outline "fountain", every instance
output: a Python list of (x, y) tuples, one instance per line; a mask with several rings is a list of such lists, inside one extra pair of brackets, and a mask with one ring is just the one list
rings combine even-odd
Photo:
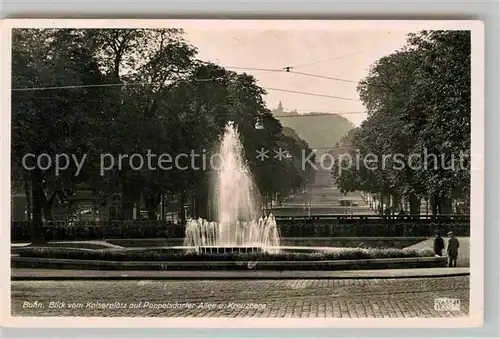
[(258, 191), (255, 186), (245, 161), (243, 149), (238, 132), (233, 123), (229, 122), (226, 126), (225, 132), (219, 148), (220, 163), (215, 173), (213, 201), (216, 205), (216, 222), (202, 219), (192, 219), (187, 222), (184, 246), (195, 248), (198, 252), (209, 253), (242, 252), (263, 251), (274, 252), (278, 251), (280, 244), (280, 239), (276, 222), (273, 216), (261, 216), (261, 211)]

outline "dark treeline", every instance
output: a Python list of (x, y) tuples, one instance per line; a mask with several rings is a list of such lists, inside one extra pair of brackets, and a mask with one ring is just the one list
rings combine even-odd
[[(427, 201), (433, 214), (447, 214), (455, 212), (469, 213), (471, 135), (470, 131), (471, 113), (471, 52), (470, 31), (425, 31), (410, 35), (404, 48), (380, 59), (372, 68), (369, 74), (358, 86), (358, 91), (368, 113), (368, 119), (344, 138), (343, 143), (354, 158), (358, 151), (362, 159), (369, 153), (379, 158), (379, 166), (373, 171), (363, 166), (339, 172), (339, 165), (334, 171), (334, 176), (340, 188), (345, 192), (359, 190), (373, 194), (381, 202), (397, 213), (401, 207), (402, 198), (408, 202), (410, 214), (419, 214), (422, 199)], [(413, 164), (413, 170), (409, 165), (400, 170), (390, 158), (384, 169), (380, 164), (383, 155), (399, 154)], [(437, 167), (433, 157), (429, 158), (429, 166), (420, 171), (418, 164), (424, 165), (425, 159), (415, 155), (433, 154), (438, 157)], [(464, 153), (466, 161), (460, 166), (458, 159)]]

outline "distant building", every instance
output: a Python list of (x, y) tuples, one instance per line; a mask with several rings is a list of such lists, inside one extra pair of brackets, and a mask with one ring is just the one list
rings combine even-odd
[(275, 116), (283, 117), (284, 116), (298, 116), (299, 114), (299, 112), (295, 109), (291, 111), (285, 111), (283, 105), (281, 101), (279, 101), (278, 106), (276, 109), (272, 110), (272, 114)]
[(284, 110), (283, 106), (281, 101), (280, 100), (278, 106), (277, 110), (280, 112), (283, 112)]

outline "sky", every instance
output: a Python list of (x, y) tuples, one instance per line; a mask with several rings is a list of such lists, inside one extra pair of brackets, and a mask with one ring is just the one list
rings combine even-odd
[(356, 88), (357, 82), (367, 76), (370, 68), (378, 59), (404, 46), (409, 31), (380, 29), (362, 30), (320, 30), (310, 31), (302, 29), (293, 30), (259, 29), (199, 29), (190, 27), (185, 30), (187, 40), (198, 49), (198, 58), (216, 63), (227, 68), (234, 67), (273, 69), (279, 70), (289, 66), (295, 67), (292, 71), (337, 78), (349, 81), (338, 81), (284, 72), (232, 69), (238, 72), (244, 72), (254, 75), (260, 87), (312, 93), (345, 98), (350, 100), (305, 95), (268, 89), (268, 93), (264, 98), (270, 110), (276, 108), (280, 100), (285, 110), (290, 111), (296, 109), (300, 112), (325, 112), (340, 113), (358, 126), (366, 117), (365, 109), (360, 101)]

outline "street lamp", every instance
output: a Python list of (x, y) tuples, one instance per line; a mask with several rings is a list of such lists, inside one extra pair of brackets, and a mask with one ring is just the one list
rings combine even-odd
[(262, 122), (261, 118), (257, 118), (257, 120), (255, 124), (255, 129), (258, 130), (263, 130), (264, 128), (264, 126)]

